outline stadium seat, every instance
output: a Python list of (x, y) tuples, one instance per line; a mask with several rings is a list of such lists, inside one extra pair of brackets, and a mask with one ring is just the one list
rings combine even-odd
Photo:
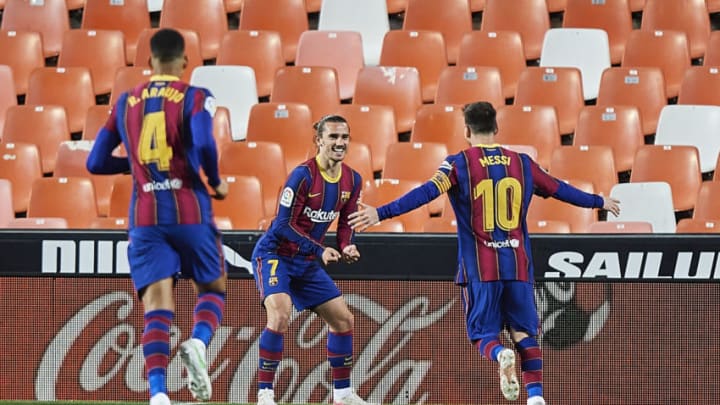
[(624, 105), (637, 107), (640, 113), (643, 135), (650, 135), (655, 133), (659, 116), (662, 109), (667, 103), (667, 99), (662, 71), (658, 68), (643, 67), (639, 68), (612, 67), (603, 71), (597, 105), (608, 105), (615, 106)]
[(246, 142), (235, 142), (225, 145), (220, 155), (219, 162), (219, 170), (221, 174), (232, 174), (238, 176), (255, 176), (259, 178), (262, 185), (264, 208), (266, 215), (275, 215), (277, 208), (278, 196), (287, 176), (287, 171), (282, 147), (278, 143), (270, 142), (260, 142), (248, 141)]
[(708, 12), (712, 14), (715, 13), (720, 12), (720, 0), (706, 0)]
[(262, 187), (259, 179), (254, 176), (244, 176), (231, 174), (227, 174), (222, 176), (227, 182), (229, 191), (225, 199), (221, 200), (213, 200), (213, 211), (216, 216), (225, 217), (229, 218), (234, 229), (239, 230), (250, 230), (254, 231), (259, 230), (259, 222), (265, 215)]
[[(716, 170), (713, 174), (713, 181), (720, 181), (720, 170)], [(720, 167), (720, 153), (716, 162), (716, 169), (719, 165)]]
[(9, 66), (12, 73), (12, 77), (14, 81), (15, 93), (18, 95), (26, 95), (30, 73), (36, 68), (44, 67), (45, 61), (42, 46), (41, 36), (38, 32), (22, 31), (0, 31), (0, 38), (0, 65), (5, 65)]
[(109, 203), (108, 217), (129, 217), (129, 209), (134, 182), (131, 175), (123, 175), (115, 177)]
[(88, 30), (117, 30), (122, 32), (124, 37), (125, 45), (126, 64), (130, 64), (134, 61), (138, 40), (142, 30), (151, 28), (151, 21), (147, 6), (147, 0), (126, 0), (120, 1), (98, 0), (86, 0), (84, 6), (82, 15), (81, 28)]
[(4, 178), (0, 178), (0, 228), (5, 228), (10, 221), (15, 218), (15, 213), (13, 205), (13, 199), (12, 184), (10, 180)]
[(470, 0), (470, 8), (472, 13), (480, 12), (484, 10), (486, 0)]
[(12, 184), (12, 205), (16, 213), (23, 213), (27, 211), (32, 182), (36, 179), (42, 177), (41, 163), (38, 150), (36, 145), (28, 143), (10, 142), (6, 142), (0, 143), (0, 155), (4, 157), (0, 162), (0, 172), (3, 178), (9, 180)]
[(161, 11), (163, 3), (163, 0), (147, 0), (147, 10), (152, 13), (157, 13)]
[(88, 172), (86, 166), (87, 159), (94, 141), (65, 141), (60, 144), (57, 151), (56, 164), (52, 177), (82, 177), (90, 179), (94, 186), (98, 215), (103, 217), (108, 215), (111, 195), (115, 179), (118, 175), (93, 175)]
[(251, 67), (255, 74), (257, 89), (258, 97), (270, 97), (276, 71), (286, 65), (282, 51), (280, 33), (273, 31), (239, 30), (231, 30), (226, 33), (220, 46), (216, 61), (216, 65), (238, 65)]
[(599, 221), (591, 224), (588, 233), (597, 234), (608, 234), (629, 233), (634, 234), (643, 233), (653, 233), (652, 223), (644, 221)]
[(354, 104), (373, 105), (371, 104), (387, 105), (393, 108), (395, 113), (396, 133), (402, 133), (410, 131), (418, 109), (423, 103), (419, 75), (417, 69), (410, 67), (367, 66), (359, 71), (353, 102)]
[(309, 106), (314, 123), (319, 121), (322, 117), (335, 111), (340, 102), (339, 88), (337, 74), (333, 67), (312, 67), (288, 66), (277, 70), (270, 101), (276, 103), (301, 103)]
[(457, 222), (455, 218), (448, 216), (442, 216), (440, 217), (432, 217), (427, 220), (423, 226), (423, 233), (457, 233)]
[(573, 140), (573, 145), (605, 145), (612, 147), (615, 169), (619, 172), (626, 172), (631, 170), (636, 151), (644, 142), (639, 110), (633, 106), (610, 106), (597, 105), (593, 106), (585, 106), (580, 112)]
[(46, 0), (42, 2), (23, 0), (6, 0), (0, 25), (0, 31), (22, 31), (39, 32), (42, 39), (43, 53), (46, 58), (57, 56), (61, 49), (63, 34), (70, 29), (68, 9), (65, 0)]
[(106, 124), (111, 112), (111, 107), (107, 105), (94, 105), (88, 109), (85, 120), (81, 138), (83, 140), (94, 140), (96, 137), (100, 129)]
[(64, 33), (63, 40), (57, 63), (58, 67), (87, 67), (90, 71), (95, 95), (109, 94), (113, 86), (116, 69), (126, 66), (125, 40), (121, 31), (74, 29)]
[(422, 182), (429, 180), (437, 170), (440, 165), (448, 155), (447, 148), (444, 143), (440, 143), (430, 142), (426, 143), (410, 142), (400, 142), (389, 145), (387, 150), (385, 166), (382, 172), (382, 179), (391, 179), (408, 180)]
[[(193, 69), (199, 66), (203, 66), (203, 60), (201, 50), (199, 37), (197, 33), (190, 30), (179, 28), (178, 30), (183, 36), (185, 43), (185, 53), (187, 57), (187, 65), (181, 79), (189, 82)], [(133, 66), (145, 68), (151, 68), (150, 63), (151, 54), (150, 45), (150, 39), (160, 28), (151, 28), (141, 31), (137, 44), (135, 58), (133, 62)]]
[(27, 217), (57, 217), (66, 219), (69, 228), (89, 228), (90, 222), (98, 216), (94, 189), (92, 181), (88, 178), (76, 177), (47, 177), (34, 180), (27, 212)]
[(643, 10), (647, 0), (629, 0), (629, 4), (631, 12), (640, 12)]
[(512, 31), (519, 32), (522, 38), (525, 56), (527, 60), (536, 60), (540, 58), (543, 40), (545, 33), (550, 27), (550, 20), (546, 0), (518, 0), (510, 2), (503, 0), (486, 0), (485, 9), (482, 16), (481, 31), (489, 32), (504, 31)]
[(280, 34), (285, 62), (289, 63), (294, 62), (297, 50), (297, 45), (301, 34), (309, 29), (308, 19), (304, 0), (245, 0), (240, 17), (239, 30), (262, 30), (275, 31)]
[(607, 33), (603, 29), (581, 28), (557, 28), (546, 31), (540, 58), (540, 67), (574, 67), (580, 70), (584, 100), (589, 101), (597, 98), (601, 76), (603, 71), (611, 66), (610, 51)]
[(213, 135), (218, 153), (221, 151), (225, 144), (233, 142), (232, 137), (230, 121), (230, 115), (229, 110), (225, 107), (220, 106), (216, 108), (215, 114), (213, 116)]
[(299, 164), (306, 160), (308, 148), (314, 145), (314, 135), (313, 122), (310, 110), (307, 105), (296, 103), (277, 103), (272, 102), (256, 104), (251, 108), (248, 123), (247, 141), (256, 142), (276, 142), (282, 146), (285, 161), (286, 173), (292, 170)]
[(89, 225), (89, 229), (119, 230), (127, 230), (128, 228), (129, 221), (127, 217), (99, 217), (92, 220)]
[(694, 105), (668, 105), (662, 109), (658, 123), (655, 139), (655, 145), (690, 145), (698, 148), (701, 173), (712, 173), (716, 168), (716, 161), (720, 148), (720, 138), (717, 133), (720, 126), (720, 106)]
[(720, 220), (720, 207), (717, 202), (720, 197), (720, 182), (710, 181), (706, 181), (701, 184), (692, 218), (700, 220)]
[(308, 67), (319, 66), (331, 67), (336, 69), (340, 98), (344, 100), (353, 98), (358, 72), (364, 65), (364, 60), (361, 33), (353, 31), (312, 31), (303, 32), (299, 40), (295, 61), (295, 65)]
[(460, 106), (480, 100), (490, 102), (496, 109), (505, 104), (505, 100), (500, 72), (498, 68), (490, 66), (469, 66), (465, 67), (457, 66), (448, 66), (442, 71), (438, 80), (436, 92), (434, 98), (434, 104), (455, 104)]
[(65, 218), (55, 217), (22, 217), (20, 218), (15, 218), (8, 223), (7, 227), (11, 229), (68, 229), (68, 222)]
[(460, 45), (457, 65), (462, 67), (479, 66), (497, 67), (500, 72), (503, 97), (510, 100), (515, 96), (517, 84), (521, 73), (526, 69), (526, 60), (521, 37), (518, 32), (510, 31), (492, 31), (488, 32), (472, 31), (464, 36)]
[(417, 31), (391, 30), (385, 35), (380, 60), (380, 66), (406, 66), (415, 67), (419, 73), (422, 98), (424, 102), (432, 102), (435, 96), (438, 80), (443, 69), (448, 66), (445, 45), (442, 34), (437, 31)]
[(194, 67), (190, 80), (190, 84), (208, 89), (215, 97), (217, 105), (226, 107), (230, 114), (230, 125), (232, 133), (232, 139), (236, 141), (245, 139), (246, 135), (250, 110), (258, 101), (257, 88), (252, 68), (245, 66), (223, 65)]
[[(541, 198), (535, 197), (528, 210), (527, 219), (529, 225), (532, 221), (536, 224), (540, 221), (554, 221), (567, 222), (570, 226), (570, 233), (587, 233), (590, 225), (598, 220), (597, 210), (574, 206), (553, 198)], [(572, 180), (567, 180), (569, 184), (583, 191), (591, 193), (595, 192), (591, 182)]]
[(460, 43), (464, 35), (472, 30), (472, 17), (469, 2), (465, 0), (445, 0), (441, 2), (434, 0), (409, 0), (404, 16), (402, 29), (406, 31), (435, 31), (441, 33), (446, 47), (446, 59), (451, 64), (456, 64), (458, 56)]
[[(414, 188), (420, 185), (419, 181), (405, 180), (386, 179), (376, 181), (374, 185), (366, 188), (363, 192), (363, 202), (376, 207), (389, 202), (405, 194)], [(406, 232), (422, 232), (425, 222), (431, 217), (426, 205), (407, 213), (393, 218), (402, 222)]]
[[(416, 143), (425, 143), (427, 142), (444, 144), (451, 155), (469, 147), (470, 145), (465, 135), (466, 128), (463, 114), (461, 106), (441, 104), (426, 104), (419, 109), (411, 132), (410, 141)], [(436, 166), (439, 166), (439, 161), (437, 162)]]
[(547, 5), (549, 13), (556, 13), (565, 11), (567, 3), (567, 0), (546, 0)]
[(567, 234), (571, 233), (571, 227), (570, 223), (565, 221), (559, 220), (532, 220), (534, 221), (527, 220), (528, 234)]
[(711, 233), (720, 233), (720, 220), (705, 220), (690, 218), (684, 218), (679, 221), (676, 228), (676, 233), (681, 234), (688, 234)]
[(66, 3), (68, 10), (73, 11), (83, 9), (85, 1), (86, 0), (66, 0)]
[(82, 131), (86, 113), (89, 107), (96, 104), (95, 96), (91, 73), (88, 68), (82, 67), (45, 67), (35, 69), (31, 74), (26, 99), (26, 105), (41, 105), (45, 106), (56, 105), (63, 107), (66, 113), (67, 127), (71, 133), (78, 133)]
[(406, 232), (405, 227), (402, 221), (395, 219), (389, 219), (373, 225), (364, 230), (364, 232), (371, 233), (402, 233)]
[(126, 66), (116, 69), (113, 81), (113, 86), (111, 90), (109, 103), (112, 107), (121, 94), (132, 89), (141, 84), (149, 81), (152, 75), (152, 71), (149, 67), (135, 66)]
[(555, 148), (552, 155), (549, 167), (549, 173), (556, 177), (563, 179), (573, 179), (580, 180), (592, 183), (596, 193), (600, 193), (606, 196), (609, 196), (611, 188), (618, 183), (618, 178), (614, 163), (612, 147), (601, 145), (580, 145), (578, 146), (563, 146)]
[(520, 105), (547, 105), (555, 107), (557, 115), (560, 134), (570, 134), (574, 132), (580, 111), (584, 106), (583, 88), (580, 70), (572, 67), (529, 67), (521, 74), (518, 84), (514, 103)]
[(664, 79), (667, 98), (677, 97), (680, 85), (684, 76), (685, 70), (691, 66), (687, 38), (684, 32), (678, 31), (652, 31), (634, 30), (630, 35), (627, 42), (621, 66), (626, 68), (657, 67), (661, 69)]
[(633, 222), (638, 221), (651, 222), (654, 233), (675, 233), (676, 225), (672, 191), (668, 182), (635, 182), (631, 183), (620, 183), (614, 186), (611, 192), (611, 197), (621, 200), (622, 208), (618, 216), (608, 214), (607, 221)]
[(630, 182), (666, 182), (671, 186), (674, 210), (679, 211), (690, 210), (694, 208), (702, 181), (699, 160), (699, 154), (697, 148), (692, 146), (648, 145), (643, 145), (637, 151), (630, 177)]
[(604, 1), (568, 0), (563, 17), (562, 28), (594, 28), (606, 31), (608, 38), (611, 64), (616, 65), (621, 63), (622, 57), (628, 37), (633, 28), (632, 14), (629, 7), (628, 0), (608, 0)]
[(387, 4), (387, 14), (396, 14), (401, 13), (405, 11), (407, 6), (408, 0), (383, 0), (383, 2)]
[(714, 105), (720, 105), (720, 70), (718, 67), (696, 66), (691, 66), (686, 70), (679, 89), (677, 104)]
[(159, 28), (180, 28), (196, 32), (199, 38), (202, 60), (211, 60), (216, 58), (223, 36), (228, 30), (228, 22), (223, 0), (205, 0), (201, 1), (191, 0), (164, 0), (159, 22)]
[(322, 0), (306, 0), (306, 11), (309, 13), (315, 13), (320, 11)]
[(677, 0), (673, 1), (659, 0), (648, 0), (643, 10), (640, 30), (652, 31), (663, 30), (676, 30), (686, 33), (689, 49), (689, 54), (692, 59), (698, 59), (704, 57), (711, 28), (706, 0)]
[(7, 114), (7, 119), (3, 135), (4, 142), (13, 142), (30, 143), (37, 146), (41, 161), (42, 173), (51, 174), (55, 169), (57, 151), (61, 142), (71, 140), (65, 112), (62, 107), (53, 105), (22, 105), (9, 108)]
[[(14, 88), (14, 81), (11, 68), (7, 66), (0, 65), (0, 135), (2, 133), (5, 122), (8, 109), (17, 105), (17, 101), (16, 92)], [(2, 136), (0, 136), (0, 140), (2, 140)]]
[(388, 15), (387, 0), (367, 0), (360, 2), (356, 0), (323, 0), (321, 7), (318, 24), (318, 31), (355, 31), (361, 33), (365, 65), (376, 66), (379, 62), (384, 36), (390, 29), (390, 25)]
[(373, 172), (380, 172), (385, 164), (385, 158), (388, 145), (398, 142), (394, 114), (393, 110), (390, 106), (382, 105), (342, 104), (338, 106), (337, 113), (346, 119), (350, 128), (352, 143), (356, 142), (363, 143), (369, 146), (372, 160), (372, 168)]
[(707, 47), (705, 56), (703, 60), (703, 66), (714, 67), (720, 67), (720, 30), (712, 30), (709, 36)]
[(512, 145), (532, 145), (537, 151), (537, 162), (544, 168), (548, 169), (553, 149), (561, 145), (561, 137), (556, 113), (554, 107), (546, 105), (532, 106), (515, 104), (497, 109), (498, 132), (496, 138), (497, 143)]

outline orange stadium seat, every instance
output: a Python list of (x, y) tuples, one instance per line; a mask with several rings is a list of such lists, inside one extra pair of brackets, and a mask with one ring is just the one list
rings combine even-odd
[(710, 20), (706, 0), (677, 0), (673, 1), (659, 0), (648, 0), (643, 10), (641, 22), (641, 30), (653, 31), (660, 30), (675, 30), (684, 32), (687, 36), (690, 57), (694, 59), (702, 58), (705, 53), (711, 29)]
[[(386, 179), (377, 181), (374, 185), (366, 188), (363, 192), (363, 202), (376, 207), (389, 202), (403, 195), (421, 184), (419, 181), (405, 180)], [(422, 232), (425, 222), (431, 217), (426, 205), (407, 213), (393, 218), (402, 222), (406, 232)]]
[(706, 220), (690, 218), (684, 218), (679, 221), (676, 228), (676, 233), (681, 234), (715, 233), (720, 233), (720, 220)]
[(41, 3), (36, 1), (20, 0), (7, 0), (2, 14), (2, 21), (0, 25), (0, 31), (24, 31), (39, 32), (42, 38), (43, 53), (45, 57), (57, 56), (61, 49), (63, 34), (70, 29), (68, 9), (65, 0), (45, 0)]
[(568, 0), (546, 0), (547, 5), (549, 13), (554, 13), (561, 12), (565, 11), (567, 3)]
[(407, 6), (408, 0), (386, 0), (387, 8), (387, 12), (390, 14), (395, 14), (404, 12)]
[(639, 68), (611, 67), (603, 72), (597, 101), (597, 105), (621, 105), (634, 106), (639, 108), (643, 134), (650, 135), (655, 133), (661, 110), (667, 104), (667, 100), (663, 75), (662, 71), (658, 68), (644, 67)]
[(527, 220), (528, 232), (530, 234), (566, 234), (571, 233), (571, 228), (570, 223), (565, 221), (555, 220), (541, 220), (533, 221)]
[(570, 134), (574, 132), (576, 126), (579, 113), (585, 104), (580, 69), (571, 67), (529, 67), (521, 74), (518, 84), (514, 103), (521, 105), (549, 105), (554, 107), (557, 114), (559, 129), (561, 134)]
[(213, 116), (213, 136), (216, 143), (216, 147), (219, 153), (226, 144), (233, 142), (230, 124), (230, 114), (228, 108), (219, 106), (216, 110)]
[(487, 66), (499, 68), (500, 73), (503, 97), (509, 100), (515, 96), (517, 84), (521, 74), (526, 69), (526, 60), (522, 40), (520, 34), (514, 31), (474, 31), (465, 35), (462, 40), (460, 46), (457, 65), (462, 67), (477, 66)]
[(447, 52), (447, 61), (453, 65), (457, 62), (460, 43), (464, 35), (472, 30), (472, 17), (469, 2), (465, 0), (447, 0), (440, 2), (433, 0), (409, 0), (403, 21), (403, 30), (412, 31), (436, 31), (442, 34)]
[(373, 172), (380, 172), (385, 164), (385, 156), (388, 145), (398, 142), (394, 114), (393, 110), (390, 106), (380, 105), (342, 104), (338, 108), (337, 113), (346, 119), (350, 128), (352, 142), (360, 142), (368, 145), (371, 151), (372, 165)]
[[(199, 66), (203, 66), (203, 59), (201, 50), (199, 37), (197, 33), (190, 30), (179, 28), (178, 30), (183, 36), (185, 43), (185, 52), (188, 62), (182, 77), (184, 81), (189, 82), (193, 69)], [(135, 56), (133, 63), (135, 67), (151, 68), (150, 63), (151, 52), (150, 47), (150, 39), (160, 28), (151, 28), (142, 30), (138, 39)]]
[(448, 216), (442, 216), (440, 217), (432, 217), (428, 219), (425, 223), (423, 227), (423, 232), (428, 233), (457, 233), (457, 222), (455, 218)]
[(15, 218), (8, 223), (7, 227), (13, 229), (68, 229), (68, 222), (65, 218), (55, 217), (38, 217), (24, 218)]
[(130, 90), (140, 84), (149, 81), (152, 74), (152, 69), (141, 66), (125, 66), (117, 69), (114, 74), (113, 85), (110, 95), (110, 105), (114, 105), (118, 98), (122, 93)]
[(591, 224), (587, 233), (600, 234), (634, 233), (653, 233), (653, 227), (650, 222), (640, 221), (599, 221)]
[(703, 66), (713, 67), (714, 66), (720, 66), (720, 30), (712, 30), (709, 36), (707, 47), (705, 56), (703, 60)]
[(308, 19), (304, 0), (244, 0), (243, 9), (240, 15), (239, 30), (262, 30), (275, 31), (280, 34), (285, 62), (294, 62), (298, 42), (301, 34), (309, 29)]
[(33, 144), (27, 143), (4, 142), (0, 144), (0, 155), (6, 158), (0, 159), (0, 172), (3, 178), (9, 180), (12, 184), (12, 205), (16, 213), (22, 213), (26, 211), (28, 205), (32, 183), (34, 180), (43, 176), (39, 154), (37, 147)]
[(428, 104), (422, 106), (418, 111), (415, 122), (412, 129), (410, 139), (411, 142), (420, 143), (432, 142), (433, 143), (442, 143), (447, 147), (448, 153), (453, 154), (465, 149), (470, 146), (465, 136), (465, 132), (466, 128), (463, 113), (461, 107), (456, 105), (434, 104)]
[(285, 60), (283, 54), (280, 33), (273, 31), (239, 30), (231, 30), (226, 33), (218, 51), (218, 56), (216, 60), (216, 65), (238, 65), (252, 67), (255, 74), (258, 97), (269, 97), (272, 91), (273, 83), (277, 70), (285, 66)]
[[(571, 233), (587, 233), (591, 224), (597, 221), (597, 210), (573, 206), (559, 200), (552, 198), (535, 198), (530, 206), (528, 210), (527, 220), (528, 224), (535, 223), (539, 221), (556, 221), (567, 222), (570, 226)], [(568, 183), (586, 192), (594, 192), (592, 183), (576, 180), (568, 180)]]
[(567, 28), (593, 28), (602, 29), (607, 31), (610, 49), (611, 63), (616, 65), (621, 63), (627, 40), (633, 28), (632, 14), (629, 7), (628, 0), (608, 0), (601, 2), (582, 0), (568, 0), (563, 17), (562, 27)]
[(40, 33), (36, 32), (22, 31), (1, 31), (0, 36), (0, 65), (7, 65), (11, 68), (14, 81), (16, 95), (26, 95), (30, 73), (36, 68), (45, 66), (45, 61)]
[(221, 200), (213, 200), (213, 211), (216, 216), (229, 218), (234, 229), (245, 230), (259, 230), (259, 226), (260, 221), (265, 215), (262, 187), (259, 178), (252, 176), (239, 176), (230, 174), (221, 176), (227, 181), (229, 191), (225, 199)]
[(62, 46), (57, 63), (58, 67), (87, 67), (90, 71), (95, 95), (109, 94), (112, 90), (116, 69), (126, 66), (125, 40), (121, 31), (76, 29), (64, 32)]
[(364, 232), (373, 233), (405, 233), (405, 228), (403, 222), (399, 220), (395, 219), (389, 219), (376, 224), (371, 226), (367, 228)]
[(3, 138), (5, 142), (14, 142), (31, 143), (37, 146), (41, 162), (42, 171), (46, 174), (52, 173), (55, 169), (57, 151), (61, 142), (71, 140), (65, 112), (62, 107), (54, 105), (22, 105), (9, 108)]
[(98, 216), (94, 189), (92, 181), (88, 178), (76, 177), (50, 177), (36, 179), (33, 183), (27, 214), (27, 218), (38, 217), (57, 217), (66, 219), (69, 228), (89, 228), (90, 222)]
[(371, 104), (387, 105), (393, 108), (395, 116), (396, 133), (403, 133), (411, 130), (418, 108), (423, 104), (419, 73), (414, 67), (399, 67), (367, 66), (359, 71), (353, 102), (354, 104), (373, 105)]
[(335, 111), (340, 103), (340, 99), (337, 73), (333, 67), (314, 67), (288, 66), (277, 70), (270, 101), (276, 103), (299, 103), (306, 104), (310, 109), (314, 123), (324, 116)]
[[(8, 66), (4, 66), (0, 65), (0, 134), (1, 134), (5, 123), (7, 111), (8, 109), (17, 105), (17, 101), (16, 92), (14, 88), (14, 82), (11, 68)], [(0, 135), (0, 141), (2, 138)]]
[[(715, 170), (713, 174), (713, 181), (720, 181), (720, 170)], [(716, 168), (719, 167), (720, 163), (720, 153), (716, 162)]]
[(510, 2), (503, 0), (487, 0), (481, 24), (481, 31), (487, 32), (506, 31), (512, 31), (519, 32), (522, 38), (525, 56), (527, 60), (535, 60), (539, 58), (545, 33), (550, 27), (550, 20), (546, 0), (518, 0)]
[(196, 32), (199, 38), (202, 60), (208, 60), (215, 59), (223, 37), (228, 30), (228, 23), (223, 0), (206, 0), (202, 1), (190, 0), (164, 0), (160, 16), (159, 28), (180, 28)]
[(26, 100), (26, 104), (33, 105), (58, 105), (65, 109), (67, 121), (67, 128), (72, 133), (78, 133), (82, 131), (86, 114), (89, 107), (96, 104), (91, 73), (87, 67), (45, 67), (36, 69), (31, 73)]
[(642, 11), (644, 8), (647, 0), (629, 0), (629, 5), (632, 12), (635, 12)]
[(303, 32), (299, 40), (295, 62), (295, 66), (324, 66), (334, 68), (337, 74), (340, 98), (344, 100), (353, 98), (358, 72), (364, 65), (364, 60), (361, 33), (354, 31), (317, 31), (313, 30)]
[(309, 13), (315, 13), (320, 11), (322, 0), (306, 0), (306, 11)]
[(13, 206), (13, 202), (12, 185), (9, 179), (0, 178), (0, 228), (4, 228), (7, 227), (8, 223), (15, 218), (15, 212)]
[(87, 112), (81, 138), (83, 140), (94, 140), (96, 137), (100, 129), (106, 124), (111, 112), (111, 107), (107, 105), (96, 105), (90, 107)]
[(278, 197), (287, 176), (287, 170), (283, 150), (280, 144), (272, 142), (257, 142), (249, 141), (243, 142), (233, 142), (225, 145), (221, 152), (219, 160), (219, 170), (222, 175), (255, 176), (259, 178), (262, 184), (264, 206), (266, 216), (276, 215)]
[(242, 10), (243, 0), (224, 0), (224, 4), (226, 13), (231, 14), (237, 13), (238, 12)]
[(307, 149), (314, 144), (314, 137), (313, 122), (310, 110), (307, 105), (298, 103), (277, 103), (272, 102), (256, 104), (251, 108), (248, 123), (247, 141), (258, 142), (258, 141), (275, 142), (282, 145), (287, 171), (293, 170), (295, 166), (306, 160)]
[(442, 71), (438, 80), (437, 88), (434, 100), (435, 104), (452, 104), (463, 105), (480, 100), (490, 102), (496, 109), (505, 103), (500, 71), (498, 68), (490, 66), (469, 66), (465, 67), (457, 66), (448, 66)]
[(692, 146), (648, 145), (643, 145), (637, 151), (630, 177), (630, 182), (667, 182), (670, 186), (672, 192), (673, 204), (675, 211), (684, 211), (694, 209), (702, 181), (698, 149)]
[(89, 228), (94, 229), (102, 229), (123, 230), (127, 230), (128, 228), (129, 221), (127, 217), (99, 217), (92, 220), (89, 225)]
[(691, 66), (686, 70), (679, 89), (677, 104), (706, 105), (720, 105), (720, 69), (714, 66), (710, 67), (706, 66)]
[(605, 145), (612, 147), (615, 169), (619, 172), (626, 172), (631, 170), (636, 151), (644, 142), (639, 110), (633, 106), (586, 106), (581, 110), (573, 140), (573, 145)]
[(652, 31), (634, 30), (628, 39), (622, 61), (621, 66), (627, 68), (650, 67), (656, 67), (661, 69), (664, 79), (667, 98), (677, 97), (680, 85), (686, 69), (691, 66), (687, 37), (683, 31)]
[(532, 145), (537, 151), (537, 163), (544, 168), (549, 168), (552, 151), (562, 143), (556, 113), (554, 107), (545, 105), (539, 106), (513, 105), (501, 107), (497, 112), (498, 131), (496, 138), (497, 143), (512, 145)]
[(720, 206), (718, 203), (718, 199), (720, 199), (720, 182), (703, 181), (699, 190), (695, 207), (693, 211), (693, 218), (700, 220), (720, 220)]
[(117, 30), (123, 33), (125, 44), (126, 63), (130, 64), (134, 61), (138, 40), (142, 31), (151, 28), (150, 14), (148, 11), (147, 0), (125, 0), (120, 2), (116, 1), (102, 0), (86, 0), (84, 6), (82, 15), (81, 28), (89, 30)]
[(72, 11), (82, 9), (84, 6), (85, 0), (66, 0), (67, 9)]
[(134, 185), (133, 178), (129, 175), (116, 176), (114, 180), (109, 203), (108, 217), (129, 217), (129, 209), (132, 192)]
[(709, 13), (715, 13), (720, 12), (720, 0), (708, 0), (706, 2), (707, 4), (707, 8)]
[(440, 165), (448, 155), (447, 147), (443, 143), (427, 142), (429, 143), (409, 142), (399, 142), (388, 146), (385, 165), (382, 172), (382, 178), (389, 179), (409, 180), (423, 182), (429, 180), (437, 170)]
[(586, 146), (588, 145), (580, 145), (578, 146), (562, 146), (554, 149), (550, 163), (549, 170), (550, 174), (561, 179), (573, 179), (580, 180), (592, 183), (595, 191), (608, 197), (613, 186), (618, 183), (618, 178), (614, 163), (612, 148), (608, 146), (600, 145)]

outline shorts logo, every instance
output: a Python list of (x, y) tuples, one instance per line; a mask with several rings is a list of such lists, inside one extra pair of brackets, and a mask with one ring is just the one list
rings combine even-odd
[(278, 278), (275, 276), (273, 276), (269, 278), (268, 283), (271, 286), (276, 286), (278, 283)]
[(290, 208), (291, 205), (294, 197), (294, 193), (292, 189), (290, 187), (286, 187), (283, 191), (281, 195), (280, 201), (279, 204), (285, 207)]

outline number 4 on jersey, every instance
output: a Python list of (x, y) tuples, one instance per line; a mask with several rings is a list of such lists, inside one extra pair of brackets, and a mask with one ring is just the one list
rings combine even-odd
[(142, 131), (140, 135), (138, 154), (140, 161), (144, 164), (156, 163), (158, 169), (162, 171), (166, 171), (170, 169), (170, 162), (173, 156), (173, 151), (167, 142), (165, 122), (165, 115), (163, 111), (159, 111), (146, 114), (143, 120)]

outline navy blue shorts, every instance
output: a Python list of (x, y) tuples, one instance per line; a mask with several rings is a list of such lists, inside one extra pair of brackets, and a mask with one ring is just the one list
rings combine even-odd
[(262, 302), (268, 296), (278, 293), (286, 293), (290, 296), (294, 306), (299, 311), (317, 306), (342, 295), (340, 290), (317, 260), (308, 260), (304, 257), (291, 258), (267, 252), (260, 252), (254, 251), (252, 258), (253, 271), (257, 287), (260, 293)]
[(504, 327), (508, 326), (517, 331), (526, 333), (531, 336), (536, 336), (539, 331), (539, 318), (536, 307), (533, 284), (523, 281), (505, 280), (501, 281), (470, 283), (462, 288), (462, 299), (466, 320), (466, 326), (468, 338), (472, 342), (482, 339), (497, 338)]
[(131, 277), (136, 290), (139, 291), (151, 284), (166, 278), (183, 276), (194, 280), (200, 284), (207, 284), (221, 277), (225, 272), (224, 258), (222, 252), (222, 241), (220, 233), (212, 224), (184, 224), (182, 225), (161, 225), (136, 227), (129, 231), (128, 257)]

